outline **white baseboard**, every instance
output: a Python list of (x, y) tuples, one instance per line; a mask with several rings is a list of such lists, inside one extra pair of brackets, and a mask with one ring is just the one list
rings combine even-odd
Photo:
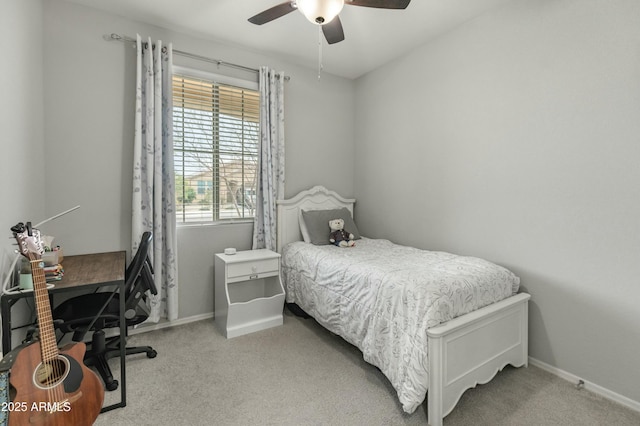
[(529, 363), (550, 373), (577, 385), (581, 380), (583, 383), (584, 389), (620, 404), (633, 410), (640, 412), (640, 403), (596, 384), (589, 382), (575, 375), (531, 357), (529, 357)]
[(179, 319), (171, 321), (163, 320), (157, 323), (145, 323), (129, 331), (129, 335), (133, 335), (166, 328), (183, 325), (198, 321), (214, 318), (214, 312), (209, 312), (211, 313), (207, 313)]

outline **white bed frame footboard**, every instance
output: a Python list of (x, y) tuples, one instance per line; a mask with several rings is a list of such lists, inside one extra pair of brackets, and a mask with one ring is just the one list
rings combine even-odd
[[(487, 383), (508, 364), (518, 367), (528, 365), (528, 294), (521, 293), (504, 300), (454, 319), (427, 331), (430, 375), (427, 397), (428, 423), (432, 426), (442, 426), (443, 417), (451, 412), (465, 391), (478, 385)], [(353, 213), (354, 199), (347, 199), (321, 186), (316, 186), (298, 194), (291, 199), (277, 201), (277, 249), (279, 253), (287, 243), (302, 240), (299, 220), (302, 209), (308, 210), (346, 207)]]
[(451, 412), (465, 391), (479, 384), (487, 383), (508, 364), (518, 367), (528, 365), (528, 302), (530, 294), (521, 293), (509, 298), (454, 319), (427, 331), (428, 341), (430, 376), (427, 398), (428, 420), (430, 426), (441, 426), (443, 417)]

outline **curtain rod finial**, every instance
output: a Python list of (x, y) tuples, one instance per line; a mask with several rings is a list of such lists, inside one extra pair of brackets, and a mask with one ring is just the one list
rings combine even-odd
[(103, 35), (103, 39), (107, 41), (120, 40), (122, 39), (122, 37), (115, 33), (111, 33), (109, 34), (105, 34)]

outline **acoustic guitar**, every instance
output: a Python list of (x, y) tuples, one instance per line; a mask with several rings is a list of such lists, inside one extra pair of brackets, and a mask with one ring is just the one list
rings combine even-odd
[(11, 229), (18, 243), (20, 253), (29, 259), (32, 271), (34, 294), (39, 330), (39, 338), (19, 351), (9, 373), (9, 380), (15, 391), (15, 395), (9, 403), (9, 426), (24, 426), (28, 425), (49, 426), (91, 426), (99, 414), (104, 401), (104, 389), (100, 378), (82, 362), (87, 348), (83, 342), (72, 343), (58, 350), (54, 329), (46, 281), (41, 258), (43, 249), (39, 231), (28, 224), (19, 223)]

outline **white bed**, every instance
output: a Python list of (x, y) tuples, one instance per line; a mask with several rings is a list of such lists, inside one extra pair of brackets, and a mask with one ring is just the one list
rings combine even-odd
[[(351, 215), (355, 200), (346, 199), (323, 187), (318, 186), (278, 203), (278, 251), (283, 254), (283, 274), (288, 302), (295, 303), (328, 329), (360, 348), (366, 361), (376, 365), (391, 380), (405, 411), (412, 412), (427, 397), (428, 422), (433, 426), (441, 425), (443, 417), (450, 413), (465, 390), (489, 381), (506, 365), (527, 366), (527, 314), (528, 294), (513, 294), (520, 281), (509, 271), (481, 259), (455, 256), (447, 253), (425, 251), (395, 245), (385, 240), (357, 240), (355, 249), (330, 246), (317, 246), (301, 242), (303, 231), (308, 238), (301, 211), (346, 208)], [(439, 305), (430, 297), (416, 297), (407, 302), (408, 294), (413, 295), (424, 287), (436, 288), (438, 293), (450, 293), (451, 297)], [(365, 263), (381, 254), (388, 261), (372, 265)], [(425, 285), (434, 270), (442, 272), (435, 281)], [(477, 271), (489, 271), (485, 278), (476, 280)]]

